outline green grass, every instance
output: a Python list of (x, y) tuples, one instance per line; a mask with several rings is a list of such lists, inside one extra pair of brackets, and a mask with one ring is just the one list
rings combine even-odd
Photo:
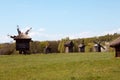
[(120, 78), (120, 58), (116, 58), (114, 57), (114, 53), (84, 53), (64, 54), (60, 53), (62, 54), (45, 54), (27, 55), (15, 55), (5, 56), (7, 55), (0, 56), (0, 80), (119, 80)]

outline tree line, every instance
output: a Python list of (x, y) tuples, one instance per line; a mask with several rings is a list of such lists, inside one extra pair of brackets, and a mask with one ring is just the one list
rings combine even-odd
[[(74, 46), (73, 51), (76, 52), (78, 52), (78, 46), (84, 39), (84, 43), (86, 46), (86, 50), (84, 51), (89, 52), (91, 52), (94, 44), (93, 41), (97, 41), (101, 42), (102, 45), (107, 45), (104, 43), (108, 42), (108, 43), (117, 38), (120, 36), (120, 34), (116, 33), (112, 34), (109, 34), (102, 36), (97, 37), (85, 38), (72, 39), (72, 40), (67, 37), (57, 41), (34, 41), (30, 43), (30, 53), (35, 54), (45, 53), (44, 51), (46, 46), (47, 46), (48, 44), (51, 49), (51, 53), (63, 53), (65, 52), (65, 48), (64, 45), (66, 42), (71, 40), (72, 42), (73, 40)], [(15, 43), (1, 43), (0, 46), (0, 55), (4, 55), (2, 54), (6, 55), (17, 54), (19, 53), (15, 50)], [(111, 49), (110, 47), (109, 51), (113, 51), (112, 47)]]

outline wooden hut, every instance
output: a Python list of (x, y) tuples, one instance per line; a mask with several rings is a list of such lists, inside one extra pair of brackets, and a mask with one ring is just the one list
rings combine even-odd
[(73, 49), (74, 45), (72, 41), (69, 41), (64, 44), (65, 48), (65, 51), (66, 53), (73, 52)]
[(115, 54), (116, 52), (115, 56), (118, 57), (120, 57), (120, 37), (118, 37), (118, 38), (114, 40), (110, 43), (110, 47), (111, 47), (115, 48)]
[(78, 44), (78, 51), (81, 52), (85, 52), (85, 45), (84, 44), (80, 44), (79, 46)]

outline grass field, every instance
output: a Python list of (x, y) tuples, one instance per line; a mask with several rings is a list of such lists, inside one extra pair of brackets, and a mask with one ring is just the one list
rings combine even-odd
[(45, 54), (27, 55), (4, 55), (0, 56), (0, 80), (120, 80), (120, 58), (116, 58), (114, 57), (114, 53), (76, 53), (64, 54), (60, 53), (61, 54)]

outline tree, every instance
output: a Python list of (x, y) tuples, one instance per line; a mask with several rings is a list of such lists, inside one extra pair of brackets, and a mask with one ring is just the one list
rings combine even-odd
[(60, 53), (64, 53), (65, 51), (64, 47), (65, 41), (66, 40), (62, 39), (59, 44), (58, 49), (58, 50)]

